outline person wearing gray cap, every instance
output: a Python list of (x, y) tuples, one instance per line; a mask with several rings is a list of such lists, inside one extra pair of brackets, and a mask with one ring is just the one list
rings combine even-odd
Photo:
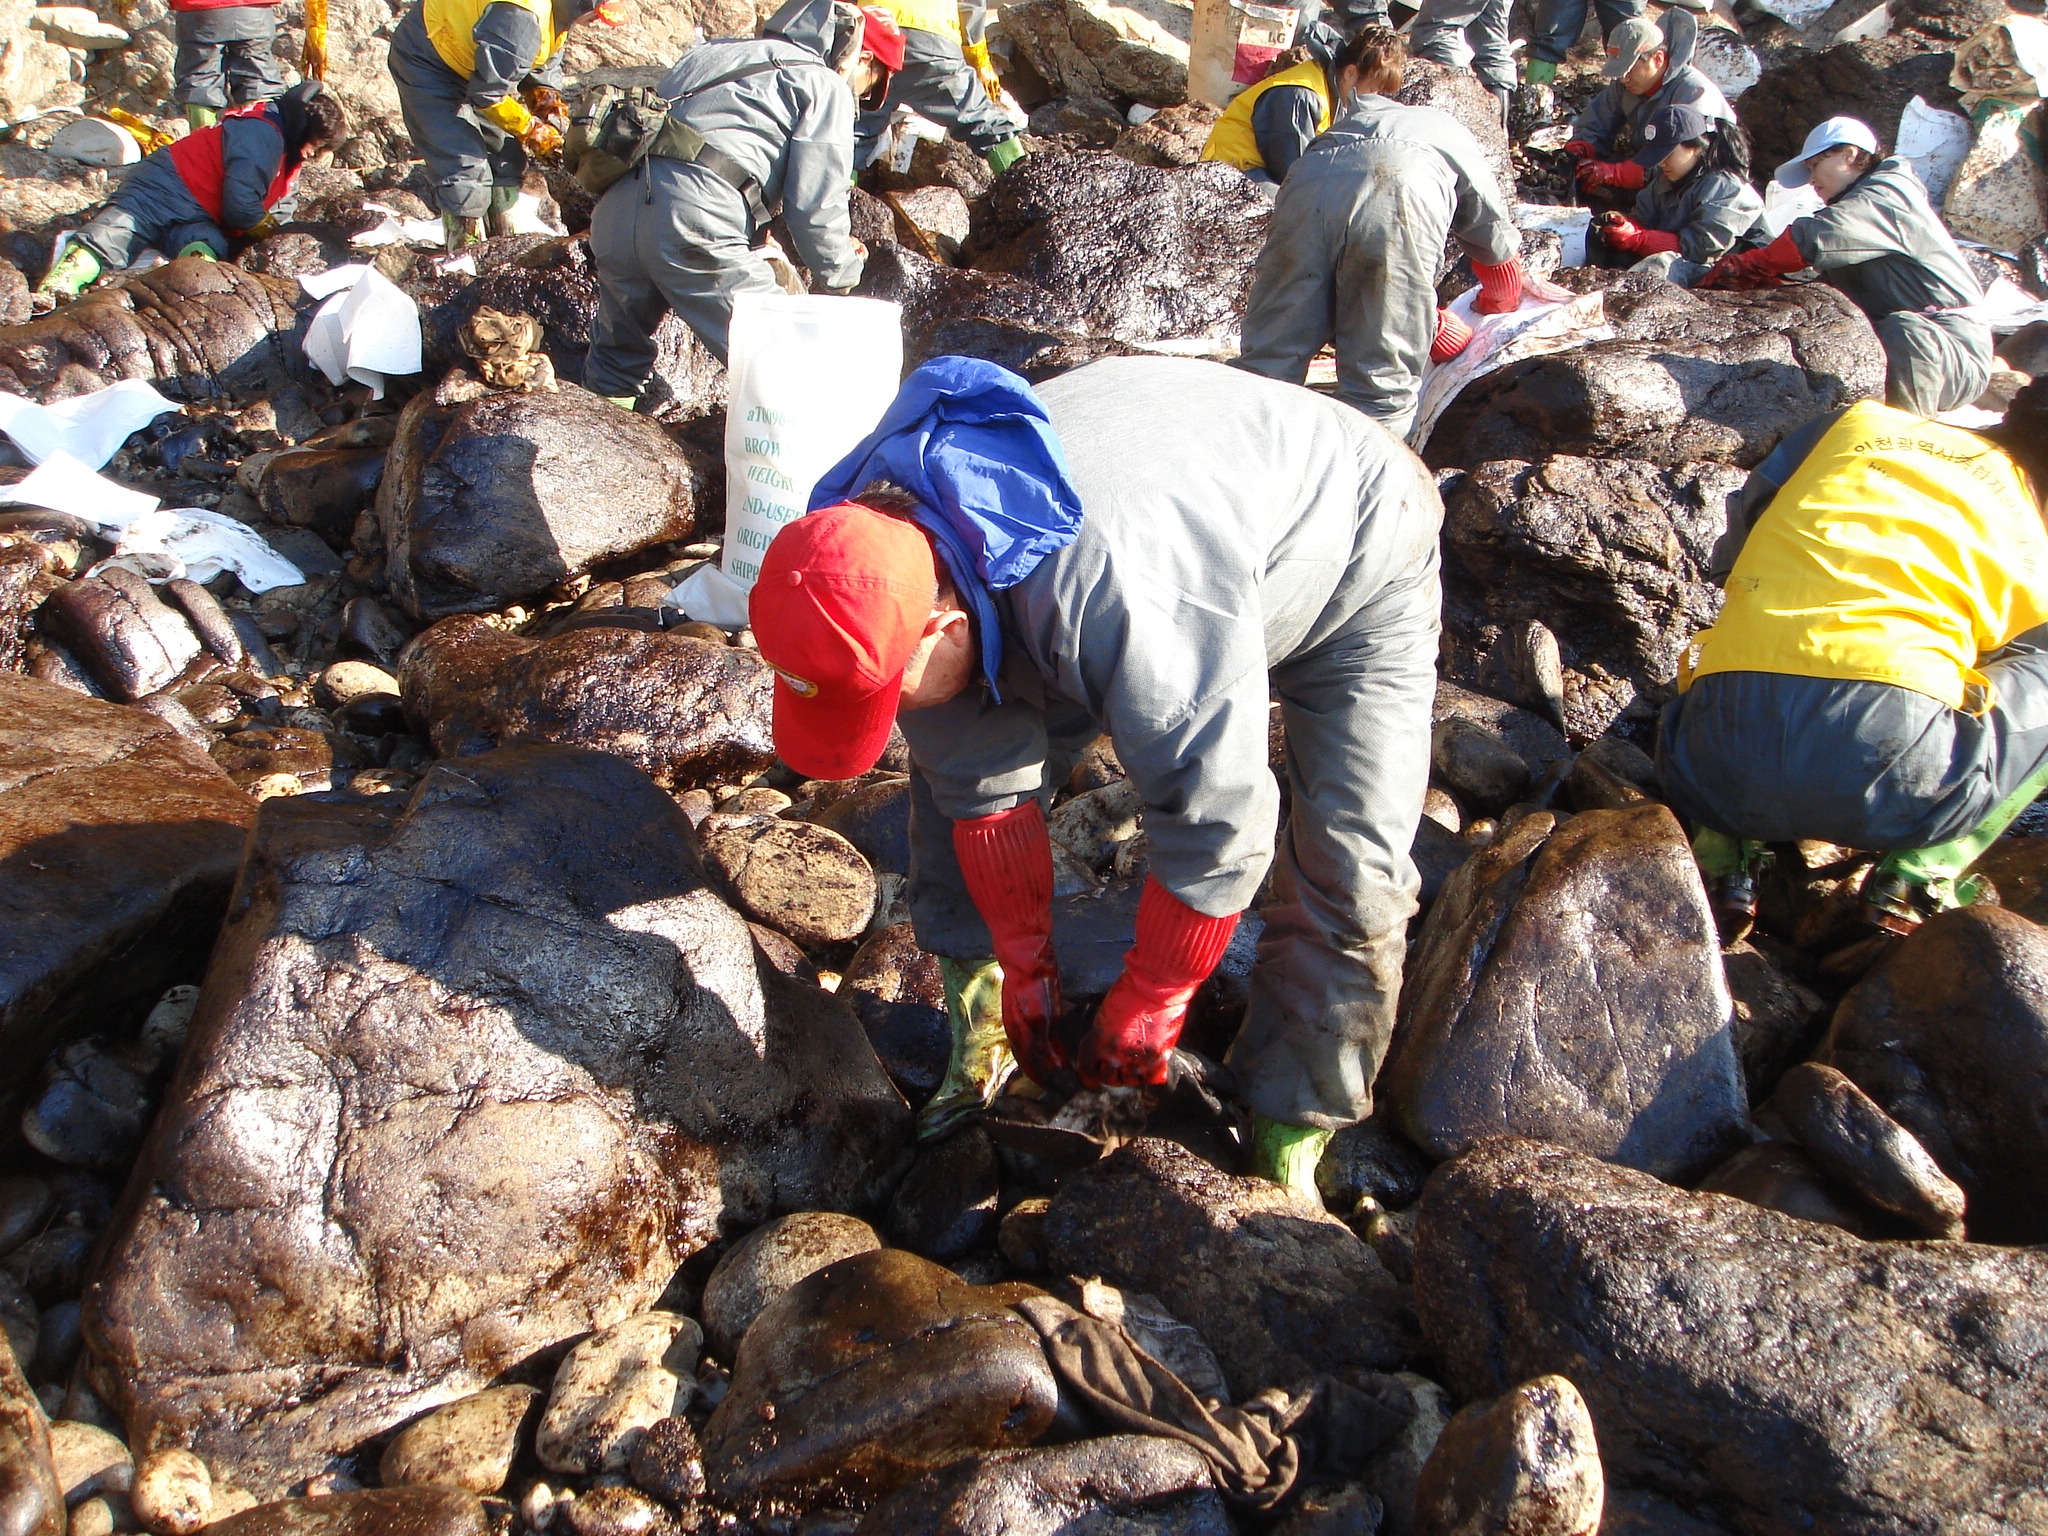
[(1761, 197), (1748, 180), (1748, 139), (1739, 125), (1715, 122), (1692, 106), (1679, 105), (1659, 110), (1642, 126), (1642, 146), (1633, 159), (1650, 174), (1629, 215), (1614, 211), (1603, 215), (1597, 232), (1612, 250), (1643, 259), (1643, 270), (1656, 270), (1675, 281), (1701, 276), (1708, 265), (1737, 247), (1755, 226), (1764, 206)]
[(1574, 138), (1565, 148), (1580, 160), (1577, 173), (1581, 190), (1641, 191), (1648, 182), (1647, 170), (1631, 158), (1614, 158), (1642, 147), (1642, 130), (1655, 113), (1670, 106), (1688, 105), (1713, 121), (1733, 124), (1737, 118), (1719, 87), (1690, 63), (1696, 28), (1675, 29), (1670, 39), (1657, 21), (1639, 16), (1618, 27), (1608, 42), (1603, 74), (1610, 82), (1573, 122)]
[(1775, 240), (1759, 249), (1723, 257), (1698, 285), (1704, 288), (1745, 289), (1779, 285), (1788, 274), (1810, 267), (1870, 316), (1887, 356), (1887, 404), (1927, 417), (1973, 402), (1989, 384), (1995, 340), (1987, 324), (1967, 311), (1983, 302), (1984, 293), (1907, 160), (1895, 156), (1881, 159), (1877, 138), (1869, 126), (1852, 117), (1828, 118), (1810, 132), (1798, 156), (1777, 168), (1776, 179), (1784, 187), (1812, 186), (1827, 205), (1814, 214), (1793, 220)]

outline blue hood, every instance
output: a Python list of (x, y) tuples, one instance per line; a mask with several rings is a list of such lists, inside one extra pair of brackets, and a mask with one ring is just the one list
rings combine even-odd
[(907, 378), (875, 431), (819, 480), (810, 496), (810, 511), (852, 500), (872, 481), (885, 481), (903, 488), (917, 503), (912, 515), (930, 536), (976, 622), (984, 674), (993, 691), (1001, 674), (1002, 631), (991, 594), (1022, 581), (1047, 555), (1074, 542), (1083, 512), (1047, 412), (1023, 378), (989, 361), (945, 355), (922, 365)]

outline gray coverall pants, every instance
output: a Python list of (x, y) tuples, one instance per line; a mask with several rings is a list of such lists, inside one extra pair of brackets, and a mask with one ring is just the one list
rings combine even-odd
[(1955, 314), (1926, 315), (1896, 310), (1877, 319), (1875, 327), (1887, 359), (1886, 404), (1918, 415), (1931, 417), (1975, 402), (1988, 385), (1994, 361), (1992, 332), (1979, 321)]
[(977, 72), (967, 60), (957, 39), (919, 28), (904, 28), (905, 54), (903, 67), (893, 74), (883, 106), (857, 117), (855, 165), (863, 168), (874, 159), (896, 106), (908, 106), (980, 154), (1017, 134), (1017, 127), (1005, 110), (991, 101)]
[(1496, 93), (1512, 93), (1518, 77), (1510, 47), (1509, 0), (1425, 0), (1408, 30), (1410, 55), (1456, 68), (1472, 68), (1486, 86)]
[(488, 214), (492, 187), (519, 187), (526, 171), (527, 155), (518, 139), (476, 116), (468, 101), (468, 83), (447, 66), (425, 41), (415, 45), (404, 29), (393, 36), (388, 65), (396, 82), (405, 126), (433, 181), (437, 208), (446, 216), (479, 220)]
[(276, 97), (285, 89), (282, 72), (272, 50), (276, 29), (275, 6), (248, 5), (173, 13), (176, 45), (173, 99), (179, 103), (223, 108)]
[(1766, 842), (1818, 839), (1873, 851), (1936, 847), (1973, 830), (2048, 758), (2048, 628), (2022, 635), (1979, 666), (1995, 687), (1994, 703), (1981, 715), (1966, 714), (1913, 690), (1886, 683), (1753, 672), (1714, 673), (1700, 679), (1664, 709), (1658, 751), (1659, 770), (1673, 806), (1689, 817), (1730, 835)]
[(719, 176), (695, 164), (654, 155), (606, 191), (593, 213), (589, 239), (598, 276), (599, 304), (593, 324), (584, 387), (603, 396), (638, 396), (656, 362), (657, 348), (651, 335), (666, 311), (673, 310), (724, 363), (734, 294), (780, 291), (765, 259), (755, 247), (753, 221), (742, 194)]
[[(1536, 0), (1529, 50), (1530, 58), (1561, 64), (1584, 30), (1589, 0)], [(1645, 14), (1644, 0), (1593, 0), (1603, 39), (1624, 21)]]

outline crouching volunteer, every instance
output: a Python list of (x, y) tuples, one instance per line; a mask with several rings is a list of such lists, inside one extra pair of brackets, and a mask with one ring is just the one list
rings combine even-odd
[[(873, 109), (863, 111), (857, 123), (856, 166), (865, 167), (876, 155), (882, 137), (897, 106), (907, 106), (964, 143), (999, 173), (1024, 156), (1017, 125), (991, 92), (982, 69), (970, 61), (961, 8), (955, 0), (876, 0), (876, 6), (895, 20), (903, 36), (903, 57), (890, 78), (886, 95)], [(974, 24), (978, 33), (986, 33), (985, 10), (975, 7)], [(979, 60), (987, 62), (986, 44), (978, 36), (972, 46)]]
[(649, 155), (605, 192), (594, 212), (589, 237), (600, 293), (585, 370), (585, 387), (631, 409), (650, 376), (658, 352), (652, 333), (671, 309), (724, 361), (735, 293), (779, 291), (762, 249), (770, 219), (779, 210), (796, 257), (825, 291), (845, 291), (860, 280), (866, 250), (851, 237), (848, 197), (852, 173), (855, 96), (876, 100), (905, 50), (902, 35), (886, 12), (823, 0), (792, 0), (769, 21), (760, 37), (706, 43), (688, 51), (663, 80), (658, 93), (674, 103)]
[(277, 0), (170, 0), (175, 42), (173, 97), (183, 108), (190, 129), (215, 126), (230, 103), (244, 105), (280, 96), (285, 84), (272, 48), (277, 28)]
[(1983, 302), (1984, 293), (1909, 163), (1900, 157), (1880, 159), (1875, 133), (1857, 118), (1829, 118), (1810, 132), (1798, 157), (1778, 167), (1777, 181), (1787, 187), (1812, 186), (1827, 206), (1795, 221), (1763, 248), (1726, 256), (1702, 279), (1700, 287), (1742, 289), (1777, 285), (1788, 274), (1809, 267), (1854, 301), (1872, 320), (1887, 357), (1887, 403), (1929, 417), (1974, 402), (1989, 384), (1995, 339), (1987, 323), (1964, 311)]
[(1652, 270), (1690, 287), (1715, 262), (1744, 242), (1761, 218), (1763, 201), (1748, 179), (1748, 139), (1738, 124), (1716, 122), (1695, 108), (1681, 105), (1660, 109), (1643, 125), (1636, 161), (1650, 175), (1629, 216), (1613, 212), (1603, 215), (1597, 231), (1610, 249), (1637, 260), (1639, 270)]
[(1495, 176), (1474, 136), (1451, 115), (1434, 107), (1401, 105), (1388, 96), (1402, 80), (1405, 57), (1400, 37), (1386, 28), (1367, 28), (1344, 50), (1335, 77), (1344, 111), (1294, 164), (1279, 192), (1265, 244), (1255, 268), (1236, 367), (1298, 385), (1318, 350), (1335, 342), (1338, 398), (1400, 436), (1411, 426), (1425, 363), (1455, 355), (1471, 338), (1469, 327), (1436, 306), (1436, 268), (1448, 235), (1467, 249), (1482, 286), (1481, 312), (1508, 312), (1518, 307), (1525, 290), (1542, 299), (1570, 296), (1549, 284), (1525, 281), (1519, 260), (1520, 236)]
[(346, 119), (338, 102), (317, 82), (303, 82), (275, 100), (232, 111), (216, 126), (198, 130), (146, 157), (88, 223), (74, 233), (68, 247), (44, 278), (37, 292), (48, 299), (73, 298), (105, 270), (126, 267), (143, 248), (152, 247), (168, 256), (196, 256), (211, 260), (227, 257), (235, 241), (265, 237), (287, 216), (298, 173), (308, 160), (331, 150), (346, 134)]
[[(777, 671), (773, 732), (783, 761), (805, 776), (846, 779), (873, 766), (898, 720), (913, 756), (911, 908), (920, 945), (944, 959), (954, 1061), (921, 1126), (935, 1135), (984, 1102), (1007, 1070), (1003, 1037), (1030, 1080), (1132, 1107), (1165, 1078), (1187, 1009), (1273, 863), (1279, 793), (1266, 758), (1270, 702), (1280, 700), (1293, 811), (1280, 842), (1245, 1024), (1229, 1060), (1257, 1116), (1257, 1171), (1306, 1190), (1331, 1131), (1363, 1116), (1389, 1036), (1418, 880), (1409, 855), (1426, 779), (1438, 612), (1438, 497), (1420, 461), (1372, 422), (1309, 392), (1194, 359), (1102, 360), (1033, 389), (993, 363), (948, 356), (913, 372), (877, 430), (818, 484), (811, 514), (786, 525), (768, 549), (750, 607), (762, 654)], [(1088, 745), (1106, 731), (1143, 804), (1151, 862), (1123, 972), (1078, 1040), (1065, 1037), (1052, 934), (1053, 866), (1044, 806)]]
[(1606, 189), (1622, 192), (1641, 191), (1648, 183), (1648, 168), (1634, 155), (1645, 145), (1644, 130), (1655, 113), (1672, 106), (1689, 106), (1716, 123), (1736, 123), (1735, 114), (1718, 86), (1689, 62), (1697, 33), (1685, 11), (1666, 12), (1671, 34), (1655, 20), (1640, 16), (1623, 23), (1609, 39), (1603, 73), (1610, 82), (1573, 122), (1574, 138), (1565, 147), (1577, 160), (1576, 177), (1581, 190), (1590, 194)]
[(1343, 45), (1331, 29), (1316, 27), (1304, 38), (1303, 48), (1310, 56), (1240, 91), (1214, 125), (1202, 151), (1202, 160), (1232, 163), (1271, 196), (1312, 140), (1329, 128), (1341, 89), (1337, 82), (1346, 66), (1355, 68), (1362, 54), (1358, 39)]
[(559, 81), (559, 57), (570, 27), (595, 20), (615, 25), (619, 17), (613, 0), (421, 0), (400, 21), (392, 36), (388, 60), (407, 131), (430, 172), (449, 250), (481, 241), (487, 235), (509, 234), (508, 218), (518, 197), (529, 154), (543, 157), (561, 147), (561, 132), (532, 110)]
[(2001, 425), (1972, 433), (1869, 401), (1796, 433), (1759, 468), (1737, 503), (1733, 540), (1760, 503), (1726, 581), (1726, 602), (1662, 719), (1660, 767), (1672, 803), (1698, 825), (1695, 846), (1726, 934), (1740, 933), (1754, 910), (1754, 884), (1766, 843), (1812, 838), (1887, 853), (1862, 886), (1867, 915), (1884, 927), (1904, 931), (1928, 914), (1975, 898), (1966, 870), (2048, 784), (2048, 537), (2042, 520), (2048, 479), (2048, 382), (2021, 390)]

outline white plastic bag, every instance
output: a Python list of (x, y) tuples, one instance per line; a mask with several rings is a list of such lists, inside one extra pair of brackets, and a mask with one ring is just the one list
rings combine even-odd
[(1968, 119), (1956, 112), (1934, 109), (1917, 95), (1911, 98), (1902, 113), (1895, 143), (1897, 156), (1908, 161), (1928, 192), (1930, 202), (1939, 207), (1971, 147), (1972, 133)]
[(160, 415), (181, 411), (180, 405), (163, 397), (144, 380), (132, 379), (45, 406), (11, 393), (0, 392), (0, 433), (5, 433), (31, 462), (39, 465), (62, 453), (95, 470), (107, 464), (127, 437)]
[(337, 387), (350, 379), (371, 386), (374, 398), (382, 399), (386, 377), (416, 373), (422, 368), (422, 343), (418, 308), (413, 299), (368, 265), (349, 265), (298, 279), (309, 295), (326, 300), (310, 322), (303, 345), (308, 357)]
[(1425, 369), (1418, 396), (1417, 416), (1406, 441), (1420, 453), (1444, 411), (1468, 383), (1517, 361), (1572, 349), (1614, 336), (1604, 314), (1604, 296), (1599, 290), (1562, 302), (1539, 301), (1524, 295), (1517, 309), (1503, 314), (1482, 314), (1475, 308), (1480, 290), (1473, 287), (1453, 301), (1448, 310), (1473, 328), (1473, 338), (1462, 351), (1442, 364), (1432, 363)]
[(736, 297), (729, 342), (729, 401), (726, 434), (727, 512), (722, 571), (742, 590), (751, 588), (768, 544), (783, 525), (804, 513), (815, 482), (872, 431), (897, 394), (902, 366), (901, 308), (894, 302), (859, 298), (743, 293)]

